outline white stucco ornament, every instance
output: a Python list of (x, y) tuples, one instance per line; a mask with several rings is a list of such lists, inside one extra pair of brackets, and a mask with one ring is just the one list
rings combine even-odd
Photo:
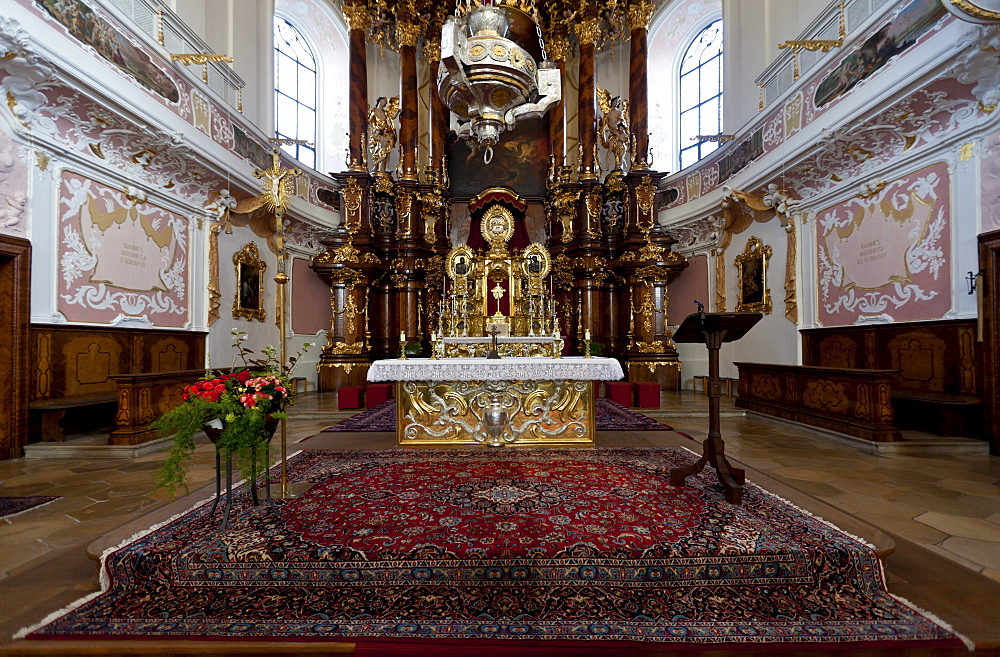
[(36, 111), (47, 103), (47, 99), (37, 88), (53, 77), (53, 68), (28, 50), (28, 36), (17, 21), (10, 19), (0, 19), (0, 96), (7, 97), (11, 112), (24, 125), (31, 123)]

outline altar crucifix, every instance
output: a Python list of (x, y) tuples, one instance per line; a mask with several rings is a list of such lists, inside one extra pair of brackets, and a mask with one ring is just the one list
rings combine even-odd
[(500, 357), (498, 350), (498, 343), (497, 338), (500, 332), (498, 328), (494, 323), (487, 332), (492, 338), (492, 345), (491, 350), (487, 356), (488, 359), (499, 359)]

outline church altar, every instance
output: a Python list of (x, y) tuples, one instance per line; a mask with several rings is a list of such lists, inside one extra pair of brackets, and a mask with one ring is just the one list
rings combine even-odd
[(397, 446), (547, 445), (593, 445), (595, 440), (594, 380), (616, 380), (624, 377), (619, 361), (611, 358), (568, 357), (564, 358), (515, 357), (496, 359), (456, 358), (436, 359), (390, 359), (375, 361), (368, 370), (368, 380), (374, 382), (394, 381), (397, 387)]

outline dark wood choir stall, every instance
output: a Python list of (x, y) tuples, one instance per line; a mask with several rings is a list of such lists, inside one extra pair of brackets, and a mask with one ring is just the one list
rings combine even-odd
[(154, 439), (145, 425), (179, 402), (182, 388), (204, 374), (205, 334), (187, 331), (32, 324), (29, 334), (31, 361), (29, 396), (29, 442), (61, 441), (67, 433), (81, 433), (114, 428), (109, 438), (109, 444), (132, 445)]

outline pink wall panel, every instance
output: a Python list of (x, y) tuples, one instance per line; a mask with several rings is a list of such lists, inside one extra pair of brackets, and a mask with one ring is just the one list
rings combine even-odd
[(292, 327), (293, 333), (300, 334), (314, 334), (318, 331), (329, 329), (331, 312), (329, 287), (309, 267), (308, 259), (294, 258), (292, 265), (291, 283)]

